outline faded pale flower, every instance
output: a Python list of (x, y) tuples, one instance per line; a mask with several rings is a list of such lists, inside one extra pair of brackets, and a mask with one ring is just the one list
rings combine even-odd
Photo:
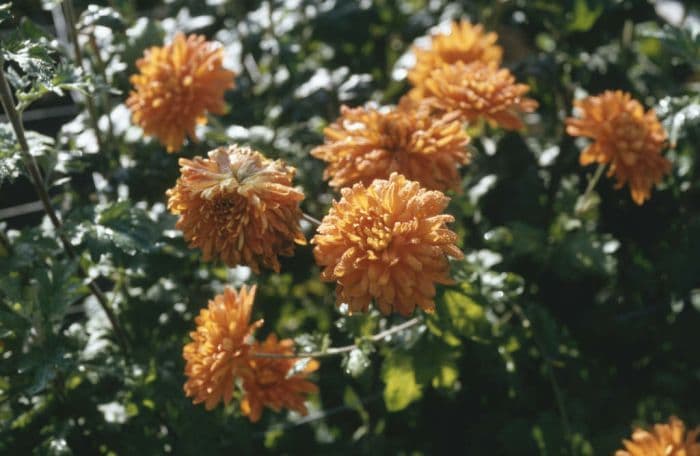
[(668, 424), (655, 424), (652, 429), (646, 430), (638, 428), (633, 431), (631, 440), (623, 440), (625, 450), (618, 450), (614, 456), (700, 456), (700, 444), (698, 441), (698, 435), (700, 435), (700, 427), (687, 432), (684, 423), (679, 419), (675, 417), (671, 417)]
[(244, 393), (241, 403), (241, 411), (253, 422), (257, 422), (260, 418), (264, 407), (270, 408), (277, 412), (286, 409), (292, 410), (302, 415), (309, 413), (304, 403), (308, 394), (318, 391), (317, 386), (306, 377), (318, 368), (318, 362), (314, 360), (309, 360), (300, 371), (294, 371), (294, 366), (299, 360), (295, 358), (281, 358), (255, 357), (255, 353), (279, 354), (290, 355), (294, 353), (294, 342), (290, 339), (278, 340), (275, 334), (270, 334), (264, 342), (255, 342), (251, 350), (251, 356), (248, 361), (248, 365), (242, 374), (242, 385)]
[(195, 320), (197, 329), (189, 334), (193, 341), (184, 346), (183, 355), (186, 362), (185, 371), (187, 378), (184, 388), (186, 395), (193, 398), (193, 404), (204, 403), (207, 410), (211, 410), (222, 401), (227, 405), (232, 400), (235, 383), (235, 379), (247, 365), (247, 356), (251, 345), (246, 341), (262, 323), (262, 319), (250, 324), (251, 312), (256, 289), (254, 285), (250, 290), (243, 286), (239, 292), (231, 288), (225, 288), (224, 293), (216, 296), (209, 303), (207, 308), (201, 310), (199, 315)]
[(422, 100), (438, 111), (449, 112), (458, 111), (464, 121), (472, 122), (482, 118), (505, 129), (521, 129), (523, 125), (521, 115), (527, 112), (533, 112), (538, 106), (536, 101), (524, 96), (529, 90), (529, 85), (517, 83), (508, 69), (501, 69), (479, 62), (467, 63), (457, 62), (450, 65), (444, 65), (432, 71), (419, 92), (414, 89), (409, 93), (409, 97)]
[(315, 157), (328, 162), (323, 178), (330, 179), (331, 187), (342, 188), (359, 182), (368, 185), (376, 178), (387, 179), (392, 172), (397, 172), (419, 182), (426, 188), (438, 190), (458, 189), (460, 180), (458, 168), (470, 160), (466, 147), (469, 139), (455, 113), (439, 116), (431, 115), (428, 109), (400, 108), (377, 109), (369, 107), (350, 108), (343, 105), (340, 118), (324, 130), (326, 140), (324, 145), (317, 147), (310, 153)]
[(347, 303), (351, 312), (366, 312), (372, 298), (383, 314), (394, 312), (409, 316), (417, 306), (431, 313), (434, 309), (435, 283), (448, 284), (452, 282), (448, 274), (448, 257), (462, 258), (463, 254), (456, 246), (457, 235), (444, 225), (455, 220), (451, 215), (443, 214), (449, 200), (442, 192), (422, 189), (417, 182), (408, 181), (404, 176), (394, 173), (386, 180), (376, 180), (367, 187), (360, 183), (342, 190), (342, 199), (334, 202), (312, 241), (316, 261), (323, 269), (320, 277), (326, 281), (335, 281), (337, 304)]
[(168, 191), (168, 208), (172, 213), (180, 216), (176, 226), (183, 234), (190, 247), (202, 249), (205, 262), (217, 256), (228, 266), (247, 265), (259, 274), (261, 265), (279, 272), (280, 266), (278, 255), (292, 256), (295, 243), (302, 244), (306, 242), (298, 224), (302, 214), (298, 204), (305, 197), (302, 193), (291, 186), (295, 170), (279, 160), (270, 160), (251, 148), (234, 145), (209, 151), (208, 158), (180, 159), (181, 175), (174, 187)]
[(584, 136), (594, 140), (581, 154), (580, 159), (581, 166), (593, 163), (609, 164), (608, 176), (615, 176), (617, 189), (629, 183), (632, 199), (639, 205), (649, 198), (651, 190), (671, 169), (671, 164), (661, 153), (666, 141), (666, 133), (653, 110), (644, 111), (644, 107), (629, 94), (621, 91), (607, 91), (597, 96), (591, 96), (575, 102), (575, 106), (580, 112), (580, 118), (567, 118), (567, 132), (573, 136)]
[(421, 87), (429, 77), (432, 71), (446, 64), (452, 64), (457, 62), (468, 63), (477, 61), (496, 66), (500, 65), (503, 51), (501, 47), (496, 44), (498, 37), (496, 33), (491, 32), (485, 33), (483, 26), (479, 24), (475, 25), (466, 20), (451, 23), (450, 31), (446, 34), (436, 34), (431, 37), (431, 46), (427, 50), (416, 47), (412, 48), (416, 58), (416, 65), (408, 72), (408, 79), (415, 87)]
[(166, 147), (168, 152), (174, 152), (180, 149), (187, 135), (192, 141), (196, 140), (195, 126), (207, 123), (206, 113), (224, 114), (226, 109), (224, 98), (224, 91), (235, 87), (235, 73), (222, 67), (223, 49), (218, 43), (206, 41), (205, 36), (191, 35), (185, 37), (182, 33), (178, 33), (171, 44), (160, 47), (152, 47), (146, 50), (143, 57), (135, 63), (140, 72), (131, 76), (130, 81), (134, 89), (126, 102), (132, 113), (132, 121), (141, 127), (146, 135), (155, 136)]

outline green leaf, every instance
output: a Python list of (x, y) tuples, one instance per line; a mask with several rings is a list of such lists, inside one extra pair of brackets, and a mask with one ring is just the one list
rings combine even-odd
[(443, 312), (441, 312), (440, 319), (441, 324), (446, 323), (459, 335), (466, 337), (475, 337), (479, 338), (479, 334), (486, 328), (487, 324), (483, 307), (478, 304), (469, 296), (459, 291), (451, 290), (447, 290), (444, 295), (442, 304)]
[(692, 127), (700, 124), (700, 97), (694, 97), (684, 96), (682, 97), (665, 97), (659, 101), (656, 111), (669, 135), (669, 140), (672, 147), (675, 147), (679, 139), (683, 138), (687, 130)]
[(123, 31), (126, 27), (124, 20), (120, 13), (110, 7), (104, 7), (92, 4), (82, 13), (77, 25), (78, 30), (82, 30), (96, 26), (102, 26), (107, 27), (115, 31)]
[(602, 4), (597, 4), (591, 8), (589, 5), (588, 0), (576, 0), (574, 6), (573, 17), (566, 28), (570, 31), (583, 32), (590, 30), (602, 13), (604, 8)]
[(413, 363), (413, 359), (411, 355), (403, 352), (392, 352), (384, 361), (382, 368), (382, 378), (385, 384), (383, 396), (388, 411), (393, 412), (402, 410), (415, 401), (421, 398), (422, 394), (421, 387), (416, 380), (416, 374)]
[(7, 181), (12, 181), (18, 177), (20, 173), (20, 166), (21, 156), (17, 141), (11, 126), (7, 123), (0, 123), (0, 185)]
[(681, 63), (686, 63), (695, 67), (700, 67), (700, 31), (666, 25), (662, 29), (652, 26), (645, 25), (638, 27), (638, 32), (641, 37), (657, 38), (660, 41), (665, 50), (678, 57)]
[(57, 262), (53, 264), (50, 270), (38, 270), (36, 273), (36, 278), (38, 285), (38, 290), (36, 296), (38, 307), (41, 311), (44, 320), (53, 323), (62, 321), (66, 311), (71, 304), (83, 295), (86, 291), (83, 285), (76, 275), (78, 265), (76, 261), (65, 262)]
[(441, 340), (434, 337), (424, 337), (413, 351), (417, 382), (421, 385), (426, 385), (431, 384), (434, 388), (447, 389), (453, 388), (459, 377), (459, 370), (456, 363), (460, 353), (458, 347), (454, 347), (447, 344)]
[(134, 256), (138, 253), (150, 252), (159, 247), (158, 240), (161, 233), (160, 225), (149, 218), (145, 210), (132, 206), (130, 201), (122, 201), (97, 207), (93, 222), (88, 221), (82, 222), (72, 229), (73, 243), (85, 242), (89, 248), (95, 260), (103, 253), (116, 249), (130, 256)]
[(0, 4), (0, 24), (2, 24), (7, 21), (12, 19), (13, 17), (11, 9), (12, 8), (12, 4), (13, 3), (10, 2), (6, 3)]

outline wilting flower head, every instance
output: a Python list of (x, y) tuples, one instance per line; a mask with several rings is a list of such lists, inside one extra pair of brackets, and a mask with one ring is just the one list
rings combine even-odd
[(280, 267), (278, 255), (293, 255), (294, 243), (305, 244), (305, 238), (298, 225), (302, 214), (298, 204), (305, 196), (291, 186), (295, 170), (279, 160), (274, 161), (249, 148), (234, 146), (221, 147), (209, 152), (208, 158), (180, 159), (181, 175), (174, 188), (168, 190), (168, 207), (171, 212), (180, 216), (176, 227), (181, 230), (190, 247), (202, 248), (204, 261), (217, 257), (230, 266), (241, 264), (249, 266), (258, 274), (260, 264), (278, 272)]
[(700, 444), (697, 440), (700, 431), (700, 427), (686, 433), (685, 425), (681, 420), (675, 417), (671, 417), (668, 424), (657, 424), (651, 429), (647, 431), (639, 428), (635, 429), (630, 440), (623, 440), (625, 449), (616, 451), (616, 456), (700, 456)]
[(342, 198), (333, 204), (313, 239), (316, 262), (323, 268), (321, 278), (326, 281), (336, 281), (337, 304), (347, 303), (351, 312), (366, 311), (373, 297), (382, 314), (388, 314), (395, 311), (403, 315), (411, 315), (416, 305), (429, 312), (434, 310), (435, 283), (450, 284), (447, 257), (462, 258), (463, 254), (454, 243), (458, 236), (444, 225), (455, 220), (451, 215), (442, 214), (450, 199), (438, 191), (428, 191), (401, 175), (393, 173), (388, 180), (376, 180), (367, 187), (360, 183), (341, 190)]
[(264, 342), (255, 342), (251, 351), (252, 356), (249, 358), (247, 367), (242, 374), (242, 385), (244, 393), (241, 403), (241, 410), (253, 423), (260, 419), (264, 407), (268, 407), (277, 412), (284, 408), (292, 410), (302, 415), (306, 415), (308, 411), (304, 403), (307, 394), (318, 391), (317, 385), (307, 380), (307, 376), (318, 368), (318, 362), (314, 360), (309, 360), (300, 371), (295, 371), (294, 366), (299, 360), (295, 358), (274, 358), (254, 357), (255, 353), (283, 354), (290, 355), (294, 353), (294, 342), (290, 339), (278, 340), (275, 334), (270, 334)]
[(430, 49), (412, 48), (416, 58), (416, 64), (407, 75), (409, 80), (415, 87), (421, 87), (432, 71), (446, 64), (452, 64), (457, 62), (468, 63), (478, 61), (496, 66), (500, 65), (502, 54), (502, 48), (495, 44), (498, 38), (497, 34), (492, 32), (486, 33), (481, 25), (473, 25), (467, 20), (451, 23), (450, 32), (446, 34), (436, 34), (431, 37), (431, 45)]
[(196, 124), (206, 124), (206, 113), (221, 114), (225, 113), (224, 92), (234, 87), (235, 73), (222, 67), (223, 49), (216, 42), (207, 42), (204, 36), (192, 35), (185, 37), (182, 33), (178, 33), (171, 44), (161, 47), (152, 47), (145, 51), (144, 57), (136, 61), (136, 65), (140, 72), (131, 76), (130, 81), (134, 88), (126, 103), (132, 112), (132, 121), (144, 129), (144, 134), (157, 137), (162, 144), (166, 146), (168, 152), (175, 152), (181, 148), (187, 134), (191, 140), (196, 140), (195, 131)]
[(593, 139), (593, 143), (584, 150), (580, 157), (581, 166), (596, 163), (609, 164), (608, 176), (615, 176), (617, 189), (629, 183), (632, 199), (640, 205), (649, 198), (652, 187), (662, 180), (663, 176), (671, 171), (671, 163), (660, 154), (666, 140), (666, 133), (656, 116), (653, 110), (644, 111), (644, 107), (627, 93), (620, 91), (607, 91), (597, 96), (591, 96), (575, 102), (575, 106), (580, 112), (580, 118), (567, 118), (567, 132), (573, 136), (585, 136)]
[(197, 329), (189, 334), (193, 340), (183, 348), (183, 356), (186, 362), (185, 374), (188, 378), (183, 388), (188, 397), (192, 397), (195, 404), (204, 402), (207, 410), (211, 410), (222, 401), (227, 404), (232, 400), (235, 383), (235, 379), (246, 365), (250, 344), (246, 341), (261, 324), (262, 319), (250, 324), (251, 311), (256, 288), (247, 289), (244, 285), (239, 291), (226, 287), (223, 293), (210, 300), (207, 308), (201, 310), (199, 315), (195, 320)]
[(466, 64), (462, 62), (442, 66), (432, 71), (422, 86), (420, 91), (413, 90), (409, 93), (409, 97), (423, 100), (435, 109), (446, 112), (457, 111), (465, 121), (472, 122), (481, 118), (507, 129), (519, 129), (523, 127), (521, 113), (534, 111), (538, 106), (537, 101), (524, 97), (529, 90), (529, 85), (516, 83), (514, 76), (506, 69), (500, 69), (479, 61)]
[(330, 185), (336, 188), (346, 187), (358, 182), (368, 185), (376, 178), (387, 179), (392, 172), (397, 172), (419, 182), (426, 188), (440, 190), (455, 189), (459, 187), (458, 167), (468, 162), (469, 156), (465, 147), (469, 139), (455, 113), (435, 117), (426, 109), (412, 109), (394, 108), (381, 110), (368, 107), (349, 108), (343, 105), (340, 118), (324, 130), (326, 139), (325, 144), (312, 150), (311, 155), (329, 163), (323, 175), (325, 179), (330, 179)]

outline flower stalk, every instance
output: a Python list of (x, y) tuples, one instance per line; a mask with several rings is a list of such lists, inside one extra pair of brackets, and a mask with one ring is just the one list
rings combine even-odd
[[(250, 355), (251, 357), (266, 358), (324, 358), (336, 356), (353, 351), (359, 347), (356, 343), (351, 345), (336, 347), (331, 347), (323, 350), (312, 352), (299, 352), (292, 354), (270, 353), (255, 352)], [(365, 340), (375, 343), (380, 341), (392, 335), (410, 328), (419, 324), (423, 321), (421, 317), (415, 317), (411, 319), (380, 332), (371, 336)]]

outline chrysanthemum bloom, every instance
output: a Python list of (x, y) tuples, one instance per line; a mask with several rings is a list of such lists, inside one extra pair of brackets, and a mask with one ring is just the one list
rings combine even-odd
[(463, 254), (456, 246), (457, 235), (444, 225), (455, 220), (451, 215), (441, 214), (450, 200), (442, 192), (422, 189), (417, 182), (409, 181), (402, 175), (393, 172), (388, 180), (376, 180), (367, 188), (361, 183), (341, 190), (342, 198), (333, 204), (313, 239), (316, 262), (323, 268), (321, 278), (326, 281), (337, 281), (336, 294), (337, 304), (347, 303), (351, 312), (366, 311), (373, 298), (381, 312), (387, 314), (395, 311), (403, 315), (410, 315), (417, 305), (429, 313), (434, 310), (435, 283), (448, 284), (452, 282), (448, 275), (448, 257), (462, 258)]
[(666, 133), (653, 110), (644, 111), (644, 107), (627, 93), (620, 91), (607, 91), (597, 96), (591, 96), (575, 102), (575, 106), (580, 112), (580, 118), (567, 118), (567, 132), (573, 136), (583, 136), (593, 139), (593, 143), (583, 150), (580, 156), (581, 166), (593, 163), (609, 164), (608, 176), (615, 176), (617, 189), (629, 183), (632, 199), (640, 205), (649, 198), (652, 187), (661, 181), (664, 175), (671, 171), (671, 163), (660, 154), (666, 140)]
[(270, 334), (264, 342), (255, 342), (249, 359), (247, 369), (242, 372), (242, 386), (244, 394), (241, 403), (241, 411), (253, 422), (257, 422), (262, 414), (263, 407), (268, 407), (277, 412), (284, 408), (292, 410), (305, 416), (308, 412), (304, 402), (308, 393), (315, 393), (318, 389), (316, 385), (307, 379), (307, 376), (318, 368), (318, 362), (314, 360), (309, 360), (298, 373), (292, 370), (299, 360), (295, 358), (277, 358), (255, 357), (255, 353), (283, 354), (290, 355), (294, 353), (294, 342), (290, 339), (278, 340), (275, 334)]
[(700, 456), (700, 444), (697, 440), (700, 431), (700, 427), (686, 433), (685, 425), (681, 420), (675, 417), (671, 417), (668, 424), (657, 424), (651, 429), (647, 431), (639, 428), (635, 429), (632, 435), (632, 439), (623, 441), (625, 449), (616, 451), (616, 456)]
[(330, 179), (331, 187), (342, 188), (359, 182), (368, 185), (376, 178), (385, 179), (394, 171), (421, 183), (424, 187), (437, 190), (458, 189), (460, 180), (458, 166), (468, 163), (469, 157), (466, 147), (469, 141), (456, 112), (435, 117), (426, 109), (410, 109), (394, 108), (381, 110), (368, 107), (349, 108), (343, 105), (340, 118), (324, 130), (326, 143), (312, 150), (311, 155), (329, 163), (324, 172), (324, 179)]
[(176, 227), (181, 230), (190, 247), (201, 248), (205, 262), (217, 256), (229, 267), (244, 263), (258, 273), (261, 265), (279, 272), (280, 267), (278, 255), (292, 256), (295, 243), (305, 244), (305, 239), (299, 225), (302, 213), (298, 205), (305, 195), (291, 186), (295, 170), (279, 160), (274, 161), (249, 148), (234, 145), (209, 151), (208, 158), (180, 159), (181, 175), (174, 188), (168, 190), (168, 207), (171, 212), (180, 216)]
[(223, 293), (210, 300), (207, 308), (201, 310), (199, 315), (195, 320), (197, 329), (189, 334), (193, 340), (183, 348), (183, 356), (186, 362), (185, 373), (188, 379), (184, 385), (184, 391), (188, 397), (193, 397), (193, 403), (204, 403), (207, 410), (211, 410), (222, 401), (227, 404), (232, 400), (235, 383), (235, 379), (247, 365), (247, 357), (251, 346), (247, 340), (262, 323), (262, 319), (250, 324), (251, 311), (256, 289), (255, 286), (249, 289), (243, 286), (238, 293), (234, 289), (226, 288)]
[(529, 85), (516, 83), (514, 76), (506, 69), (501, 69), (478, 62), (466, 64), (459, 62), (449, 65), (445, 65), (431, 72), (423, 85), (421, 94), (417, 94), (414, 89), (408, 95), (414, 99), (421, 98), (436, 110), (445, 112), (458, 111), (464, 121), (471, 122), (481, 118), (507, 129), (519, 129), (523, 127), (521, 113), (534, 111), (538, 107), (537, 101), (524, 97), (529, 90)]
[(473, 25), (467, 20), (451, 23), (450, 32), (446, 34), (436, 34), (431, 37), (431, 44), (430, 49), (412, 48), (416, 59), (416, 64), (407, 75), (409, 80), (415, 87), (421, 87), (432, 71), (446, 64), (452, 64), (457, 62), (468, 63), (478, 61), (496, 66), (500, 65), (503, 51), (501, 47), (495, 44), (498, 38), (497, 34), (492, 32), (485, 33), (481, 24)]
[(222, 67), (223, 48), (215, 42), (207, 42), (204, 36), (193, 35), (185, 36), (179, 32), (171, 44), (161, 47), (152, 47), (145, 51), (144, 57), (136, 61), (136, 65), (140, 72), (131, 76), (130, 81), (134, 88), (126, 103), (132, 112), (132, 121), (144, 129), (144, 134), (157, 137), (162, 144), (166, 146), (168, 152), (175, 152), (181, 148), (187, 134), (191, 140), (196, 140), (195, 127), (199, 124), (207, 124), (206, 113), (225, 114), (224, 92), (228, 89), (234, 88), (235, 73)]

